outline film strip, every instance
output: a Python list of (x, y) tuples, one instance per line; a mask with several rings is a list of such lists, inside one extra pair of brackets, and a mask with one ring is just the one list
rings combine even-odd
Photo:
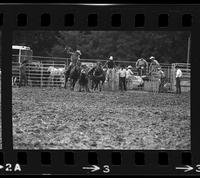
[[(0, 7), (1, 55), (1, 69), (2, 73), (1, 98), (1, 129), (0, 174), (53, 174), (126, 175), (199, 175), (200, 171), (199, 121), (198, 114), (198, 105), (193, 104), (198, 100), (199, 87), (197, 82), (199, 58), (200, 25), (199, 21), (200, 13), (200, 5), (119, 5), (115, 4), (109, 5), (96, 5), (92, 4), (72, 5), (61, 4), (57, 5), (39, 5), (35, 4), (27, 5), (2, 5)], [(95, 110), (98, 121), (93, 117), (86, 120), (88, 109), (93, 107), (87, 103), (79, 107), (87, 94), (82, 91), (81, 95), (75, 91), (65, 90), (58, 87), (50, 88), (41, 86), (37, 87), (30, 86), (14, 87), (12, 83), (13, 71), (13, 45), (24, 46), (33, 45), (37, 55), (31, 54), (32, 60), (39, 59), (41, 48), (52, 49), (47, 43), (41, 45), (41, 41), (37, 41), (39, 46), (33, 44), (35, 37), (40, 31), (44, 32), (64, 32), (55, 37), (61, 38), (61, 44), (65, 47), (66, 41), (62, 42), (66, 36), (58, 36), (69, 32), (73, 32), (67, 39), (72, 46), (74, 37), (80, 40), (77, 32), (103, 32), (106, 37), (100, 36), (91, 37), (86, 35), (84, 39), (89, 45), (90, 41), (86, 38), (96, 38), (97, 43), (87, 46), (75, 45), (74, 51), (80, 48), (82, 55), (90, 56), (89, 51), (95, 56), (95, 52), (88, 49), (95, 45), (101, 47), (107, 45), (110, 50), (109, 41), (100, 44), (99, 38), (106, 40), (111, 34), (105, 32), (119, 32), (110, 43), (114, 43), (118, 40), (124, 40), (127, 45), (131, 40), (129, 34), (120, 39), (121, 33), (142, 32), (153, 32), (152, 34), (160, 33), (160, 36), (152, 36), (154, 42), (156, 38), (161, 38), (158, 44), (162, 46), (162, 32), (173, 32), (180, 31), (190, 35), (185, 46), (190, 48), (183, 61), (189, 56), (189, 63), (192, 63), (191, 78), (192, 87), (189, 88), (189, 94), (185, 95), (165, 94), (171, 98), (177, 98), (170, 104), (179, 112), (180, 108), (185, 109), (186, 115), (177, 115), (171, 119), (163, 116), (162, 111), (157, 111), (154, 105), (151, 109), (157, 114), (162, 113), (158, 117), (154, 115), (151, 124), (148, 117), (140, 123), (140, 114), (137, 119), (133, 114), (129, 119), (133, 117), (137, 122), (130, 122), (126, 120), (128, 116), (124, 116), (125, 124), (120, 114), (123, 101), (126, 103), (127, 113), (133, 109), (123, 97), (127, 98), (126, 94), (121, 95), (119, 91), (105, 92), (92, 92), (91, 98), (98, 95), (95, 101), (87, 100), (95, 105), (96, 100), (114, 95), (114, 98), (121, 97), (113, 108), (117, 109), (118, 115), (111, 112), (108, 103), (100, 113)], [(90, 146), (86, 146), (82, 143), (89, 131), (94, 132), (102, 128), (102, 134), (107, 133), (101, 137), (101, 148), (97, 143), (98, 137), (91, 134), (88, 139), (94, 139)], [(136, 99), (154, 95), (151, 105), (159, 101), (155, 100), (166, 93), (153, 93), (144, 91), (144, 95), (133, 94)], [(136, 48), (146, 50), (142, 45), (148, 42), (143, 39), (140, 43), (130, 43), (130, 49)], [(160, 127), (177, 131), (168, 131), (163, 138), (158, 135), (166, 130), (159, 131)], [(126, 135), (121, 139), (119, 133), (123, 135), (125, 131), (129, 132), (133, 128), (132, 136)], [(126, 45), (113, 50), (125, 50), (131, 54)], [(56, 117), (64, 111), (66, 119), (60, 124), (63, 116)], [(141, 145), (134, 147), (134, 143), (139, 143), (134, 135), (138, 135)], [(124, 145), (131, 138), (133, 147)], [(108, 112), (106, 120), (101, 122), (104, 112)], [(35, 36), (27, 36), (26, 32), (36, 32)], [(46, 58), (53, 58), (55, 53), (47, 54)], [(109, 55), (105, 47), (100, 53)], [(66, 108), (58, 113), (57, 106)], [(138, 111), (144, 105), (136, 103)], [(82, 110), (82, 115), (74, 115), (78, 110)], [(39, 117), (37, 113), (43, 106), (43, 111)], [(77, 97), (79, 97), (77, 103), (70, 107)], [(58, 133), (64, 136), (61, 140), (57, 137)], [(164, 112), (171, 112), (175, 114), (175, 110), (171, 109)], [(179, 146), (171, 146), (177, 142), (181, 142)], [(112, 52), (111, 55), (115, 58), (117, 53)], [(155, 130), (159, 130), (157, 134), (151, 135)], [(111, 133), (112, 127), (118, 128)], [(182, 106), (183, 102), (187, 102), (187, 106)], [(66, 101), (57, 98), (62, 98), (62, 93)], [(121, 128), (119, 124), (130, 129)], [(183, 132), (182, 138), (177, 137)], [(173, 63), (180, 63), (178, 59)], [(73, 142), (74, 146), (67, 146)], [(48, 33), (43, 40), (49, 37)], [(18, 60), (21, 54), (17, 53)], [(159, 56), (158, 52), (152, 55)], [(78, 130), (75, 125), (81, 122), (78, 126)], [(118, 141), (114, 142), (112, 136)], [(54, 46), (55, 51), (60, 51)], [(143, 115), (147, 112), (144, 108)], [(160, 122), (157, 126), (156, 119)], [(38, 98), (34, 98), (36, 92)], [(169, 100), (166, 96), (163, 100)], [(53, 101), (47, 100), (47, 98), (53, 99)], [(143, 128), (146, 132), (140, 132)], [(162, 139), (156, 142), (156, 138)], [(152, 146), (155, 142), (158, 146)], [(33, 111), (34, 106), (38, 109)], [(81, 118), (74, 122), (77, 117)], [(100, 124), (94, 125), (95, 121)], [(176, 47), (172, 45), (169, 49)], [(155, 126), (152, 132), (152, 125)], [(178, 139), (173, 143), (174, 138)], [(142, 38), (142, 34), (137, 40)], [(67, 92), (69, 97), (65, 97)], [(102, 106), (97, 104), (97, 108)], [(117, 142), (121, 146), (115, 145)], [(178, 37), (174, 34), (173, 38)], [(144, 101), (139, 99), (140, 103)], [(103, 131), (104, 127), (108, 129)]]

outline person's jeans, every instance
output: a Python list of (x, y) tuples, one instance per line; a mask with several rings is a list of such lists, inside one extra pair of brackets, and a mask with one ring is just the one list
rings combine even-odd
[(119, 77), (119, 88), (122, 92), (124, 89), (124, 91), (128, 90), (126, 88), (126, 78), (124, 77)]
[(181, 88), (180, 81), (180, 77), (177, 77), (176, 80), (176, 92), (177, 94), (181, 94)]

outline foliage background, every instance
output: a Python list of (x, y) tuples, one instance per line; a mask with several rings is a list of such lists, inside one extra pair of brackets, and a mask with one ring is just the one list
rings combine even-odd
[(81, 50), (82, 54), (81, 58), (90, 59), (107, 59), (110, 55), (114, 56), (114, 60), (121, 60), (136, 61), (138, 58), (143, 57), (147, 59), (151, 56), (155, 56), (158, 61), (162, 63), (182, 62), (186, 62), (187, 58), (187, 52), (189, 32), (185, 31), (16, 31), (14, 34), (13, 44), (18, 45), (23, 45), (30, 46), (33, 50), (34, 55), (44, 56), (63, 57), (69, 57), (64, 50), (65, 47), (70, 47), (74, 50), (79, 49)]

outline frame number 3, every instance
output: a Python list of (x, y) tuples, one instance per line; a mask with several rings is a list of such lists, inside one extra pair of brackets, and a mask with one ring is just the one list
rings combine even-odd
[[(110, 172), (109, 165), (104, 165), (103, 168), (104, 168), (103, 171), (105, 173), (109, 173)], [(200, 167), (199, 166), (199, 168), (200, 168)], [(199, 171), (200, 171), (200, 170), (199, 169)]]

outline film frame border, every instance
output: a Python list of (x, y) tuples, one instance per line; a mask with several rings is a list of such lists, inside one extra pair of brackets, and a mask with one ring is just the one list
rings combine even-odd
[[(198, 20), (200, 16), (199, 5), (144, 5), (128, 5), (97, 7), (99, 6), (70, 5), (63, 6), (57, 5), (0, 5), (0, 29), (2, 32), (2, 118), (2, 151), (0, 151), (1, 164), (9, 163), (13, 165), (19, 162), (22, 170), (21, 172), (5, 171), (1, 171), (0, 174), (45, 174), (88, 174), (88, 172), (81, 169), (84, 166), (95, 163), (94, 159), (98, 158), (98, 166), (109, 165), (111, 171), (107, 174), (124, 174), (131, 175), (140, 174), (144, 175), (153, 174), (177, 175), (186, 174), (195, 174), (195, 171), (186, 173), (174, 169), (174, 166), (178, 166), (182, 164), (186, 164), (195, 166), (200, 164), (200, 156), (199, 152), (200, 148), (197, 135), (199, 135), (198, 124), (199, 126), (198, 113), (198, 109), (194, 102), (194, 94), (198, 93), (199, 89), (195, 77), (198, 71), (198, 65), (192, 65), (191, 108), (191, 150), (178, 150), (174, 151), (170, 150), (82, 150), (13, 150), (12, 121), (12, 96), (11, 75), (12, 71), (11, 58), (11, 51), (13, 32), (17, 30), (144, 30), (165, 31), (178, 30), (191, 31), (192, 36), (191, 53), (192, 63), (198, 64), (198, 44), (200, 37), (199, 31), (200, 25)], [(135, 27), (133, 16), (134, 18), (136, 14), (144, 14), (144, 26)], [(184, 14), (192, 15), (192, 24), (187, 27), (182, 27), (182, 19)], [(168, 25), (164, 27), (160, 27), (158, 17), (161, 14), (168, 14)], [(88, 27), (88, 14), (97, 14), (97, 26), (92, 26)], [(64, 18), (67, 13), (74, 17), (74, 24), (66, 26)], [(41, 26), (41, 14), (47, 14), (46, 19), (50, 14), (50, 24)], [(41, 164), (41, 157), (48, 159), (50, 154), (50, 164), (44, 162), (44, 165)], [(121, 24), (112, 26), (112, 14), (117, 14), (114, 21)], [(144, 163), (137, 165), (135, 161), (144, 157)], [(22, 25), (18, 26), (18, 22), (24, 24), (26, 13), (28, 18), (27, 25)], [(164, 157), (164, 165), (159, 165), (159, 158)], [(67, 154), (71, 160), (65, 165), (65, 158)], [(105, 174), (102, 170), (90, 174)], [(20, 13), (22, 20), (16, 21)], [(63, 21), (57, 21), (58, 17)]]

